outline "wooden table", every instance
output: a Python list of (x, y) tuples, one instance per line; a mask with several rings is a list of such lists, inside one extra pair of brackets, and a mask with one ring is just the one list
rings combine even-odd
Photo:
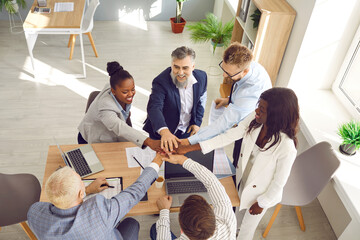
[[(47, 0), (47, 6), (45, 7), (51, 8), (51, 12), (49, 14), (41, 13), (34, 13), (34, 9), (37, 5), (37, 0), (35, 0), (24, 22), (23, 27), (28, 48), (31, 60), (35, 78), (36, 74), (35, 65), (33, 53), (33, 49), (37, 39), (38, 34), (79, 34), (80, 36), (81, 53), (82, 57), (83, 75), (75, 74), (75, 77), (84, 78), (86, 77), (85, 60), (83, 46), (83, 40), (81, 32), (82, 19), (84, 14), (85, 0)], [(74, 11), (70, 12), (54, 12), (55, 2), (74, 2)]]
[[(120, 142), (118, 143), (102, 143), (92, 144), (93, 148), (103, 165), (105, 170), (96, 174), (90, 176), (87, 178), (106, 177), (123, 177), (123, 187), (124, 189), (136, 181), (140, 174), (140, 167), (136, 168), (128, 168), (125, 150), (128, 147), (135, 147), (134, 143), (126, 142)], [(155, 202), (158, 198), (165, 195), (165, 186), (159, 190), (154, 184), (148, 189), (148, 201), (144, 202), (140, 202), (134, 207), (130, 211), (126, 216), (141, 215), (147, 215), (160, 213)], [(46, 181), (53, 172), (60, 166), (65, 166), (58, 149), (57, 146), (49, 146), (49, 148), (42, 188), (44, 189)], [(220, 180), (231, 200), (233, 206), (240, 206), (240, 201), (231, 176)], [(61, 147), (64, 152), (71, 150), (79, 146), (80, 145), (63, 145)], [(44, 190), (41, 193), (40, 201), (47, 201)], [(180, 208), (171, 208), (171, 212), (178, 212)]]

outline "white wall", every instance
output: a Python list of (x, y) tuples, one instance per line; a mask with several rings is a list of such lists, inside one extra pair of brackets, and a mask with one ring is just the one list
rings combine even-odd
[(277, 86), (288, 86), (292, 88), (315, 89), (330, 89), (350, 45), (352, 39), (360, 22), (360, 1), (354, 0), (341, 1), (335, 0), (323, 0), (307, 1), (287, 0), (297, 12), (297, 16), (295, 22), (283, 60), (278, 78)]
[[(169, 21), (169, 18), (175, 16), (176, 8), (176, 0), (100, 0), (100, 4), (95, 14), (94, 19), (97, 20), (101, 20), (118, 21), (120, 16), (118, 15), (127, 14), (134, 14), (145, 20), (158, 21)], [(213, 10), (215, 0), (189, 0), (184, 2), (183, 11), (183, 17), (188, 21), (197, 21), (205, 18), (206, 13), (214, 11)], [(32, 0), (25, 0), (27, 4), (26, 9), (21, 9), (20, 13), (24, 20), (25, 19), (34, 1)], [(4, 8), (0, 15), (0, 20), (8, 20), (8, 14)]]

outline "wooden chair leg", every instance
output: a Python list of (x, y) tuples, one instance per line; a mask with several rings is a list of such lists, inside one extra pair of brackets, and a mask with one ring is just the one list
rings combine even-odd
[(74, 48), (75, 44), (76, 36), (75, 34), (72, 34), (71, 44), (70, 55), (69, 59), (71, 60), (73, 56)]
[(72, 41), (72, 38), (73, 34), (70, 34), (68, 44), (68, 48), (69, 48)]
[(299, 222), (300, 228), (303, 231), (305, 231), (305, 227), (304, 220), (302, 214), (301, 207), (297, 206), (295, 206), (295, 208)]
[(92, 46), (94, 52), (96, 57), (98, 57), (98, 55), (94, 42), (92, 37), (91, 32), (87, 32), (89, 33), (85, 33), (88, 37)]
[(272, 226), (272, 225), (274, 222), (282, 206), (281, 204), (277, 204), (277, 205), (271, 218), (263, 234), (263, 238), (266, 238)]
[(20, 224), (23, 229), (28, 236), (31, 240), (37, 240), (36, 236), (34, 234), (31, 230), (26, 222), (21, 222)]

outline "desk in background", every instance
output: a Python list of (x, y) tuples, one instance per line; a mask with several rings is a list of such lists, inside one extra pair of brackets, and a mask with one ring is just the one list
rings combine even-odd
[[(85, 60), (84, 53), (83, 44), (83, 40), (81, 32), (81, 27), (85, 4), (85, 0), (47, 0), (47, 7), (51, 8), (51, 12), (47, 14), (34, 13), (34, 7), (37, 6), (37, 1), (35, 0), (24, 22), (23, 27), (33, 70), (34, 78), (36, 75), (35, 60), (33, 54), (33, 49), (37, 40), (38, 34), (79, 34), (80, 36), (81, 53), (82, 59), (83, 75), (75, 75), (76, 77), (81, 78), (86, 78)], [(54, 12), (55, 2), (74, 2), (74, 11), (70, 12)]]
[[(120, 142), (116, 143), (102, 143), (92, 144), (93, 149), (103, 165), (105, 170), (90, 176), (86, 178), (109, 177), (123, 177), (123, 187), (124, 189), (132, 184), (140, 175), (140, 167), (134, 168), (128, 168), (125, 149), (129, 147), (135, 147), (135, 144), (128, 142)], [(135, 207), (131, 209), (127, 216), (158, 214), (159, 212), (155, 201), (160, 197), (166, 195), (165, 190), (165, 185), (160, 189), (156, 188), (154, 183), (148, 190), (148, 201), (144, 202), (139, 202)], [(58, 149), (57, 146), (49, 146), (49, 148), (42, 188), (43, 189), (48, 178), (60, 165), (65, 166)], [(220, 180), (225, 188), (227, 193), (231, 200), (233, 206), (240, 206), (240, 201), (231, 176)], [(78, 145), (64, 145), (60, 147), (65, 152), (78, 147)], [(43, 190), (41, 193), (40, 201), (48, 201)], [(178, 212), (180, 208), (171, 208), (171, 212)]]

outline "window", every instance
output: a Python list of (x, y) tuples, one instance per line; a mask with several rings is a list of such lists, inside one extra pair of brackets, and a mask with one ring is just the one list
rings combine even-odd
[(333, 90), (336, 95), (343, 104), (352, 114), (355, 118), (360, 119), (360, 25), (352, 42), (350, 47), (336, 79), (333, 85)]

